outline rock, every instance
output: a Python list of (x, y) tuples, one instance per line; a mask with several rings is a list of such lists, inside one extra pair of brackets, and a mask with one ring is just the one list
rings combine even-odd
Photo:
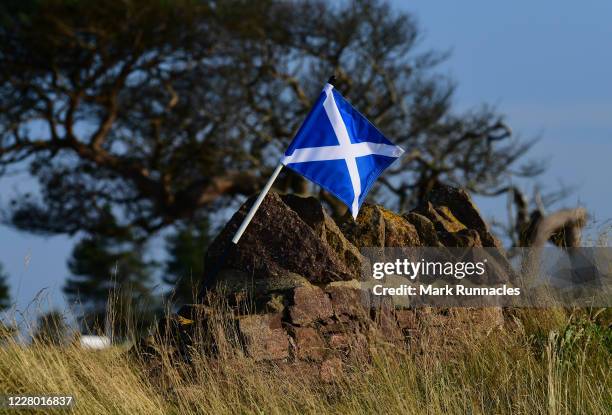
[(458, 231), (466, 229), (466, 226), (457, 219), (447, 207), (434, 207), (432, 203), (428, 201), (418, 207), (415, 211), (430, 219), (438, 232), (449, 233), (459, 232)]
[(366, 336), (358, 331), (354, 332), (348, 333), (334, 333), (329, 338), (329, 345), (330, 349), (339, 352), (346, 356), (352, 356), (362, 358), (367, 356), (368, 340)]
[(230, 220), (208, 249), (205, 265), (205, 285), (212, 288), (217, 281), (216, 270), (226, 268), (241, 271), (254, 280), (275, 277), (283, 278), (292, 273), (302, 276), (311, 282), (320, 283), (352, 279), (354, 276), (344, 262), (326, 242), (319, 237), (312, 228), (301, 219), (299, 215), (283, 202), (277, 193), (269, 193), (236, 247), (231, 240), (255, 198), (249, 199)]
[(335, 316), (341, 319), (352, 318), (366, 318), (368, 314), (364, 305), (364, 293), (353, 285), (345, 284), (329, 284), (326, 289), (326, 293), (330, 294), (333, 311)]
[[(343, 359), (371, 359), (373, 347), (380, 345), (419, 350), (439, 347), (428, 340), (441, 341), (440, 348), (456, 345), (465, 333), (486, 333), (504, 323), (501, 309), (435, 308), (396, 309), (389, 298), (371, 297), (360, 281), (363, 261), (359, 248), (409, 247), (437, 247), (442, 259), (456, 251), (449, 248), (500, 247), (467, 192), (440, 184), (434, 188), (428, 201), (407, 214), (399, 215), (379, 206), (364, 205), (356, 221), (347, 216), (339, 227), (316, 199), (269, 193), (237, 246), (231, 243), (231, 239), (254, 199), (250, 198), (231, 219), (207, 251), (205, 284), (229, 307), (224, 311), (231, 323), (220, 329), (210, 323), (217, 323), (213, 305), (182, 307), (177, 318), (165, 322), (174, 335), (179, 355), (188, 355), (191, 349), (180, 345), (189, 341), (196, 329), (208, 328), (213, 339), (211, 353), (230, 355), (238, 344), (253, 359), (306, 368), (330, 383), (343, 372)], [(507, 281), (511, 269), (503, 251), (495, 249), (487, 254), (487, 282)], [(458, 252), (465, 260), (476, 254), (467, 248)], [(423, 250), (407, 249), (405, 255), (420, 255)]]
[(487, 224), (482, 217), (478, 209), (467, 192), (462, 189), (437, 183), (429, 194), (429, 202), (437, 207), (438, 212), (443, 211), (451, 214), (459, 222), (469, 229), (473, 229), (478, 232), (483, 246), (490, 247), (502, 248), (500, 241), (492, 235)]
[[(341, 318), (339, 319), (334, 317), (334, 319), (331, 319), (322, 324), (318, 327), (319, 331), (326, 336), (330, 336), (334, 334), (345, 334), (352, 335), (357, 332), (361, 331), (362, 322), (355, 320)], [(362, 321), (367, 323), (366, 319)]]
[(323, 382), (330, 383), (338, 379), (342, 375), (343, 371), (343, 364), (342, 359), (335, 357), (326, 360), (321, 364), (320, 371), (320, 377)]
[(272, 293), (269, 297), (264, 306), (264, 311), (267, 313), (276, 313), (281, 314), (285, 309), (285, 300), (283, 295)]
[(253, 315), (246, 315), (238, 317), (238, 328), (240, 333), (244, 340), (245, 349), (248, 355), (257, 361), (283, 359), (289, 357), (289, 339), (281, 324), (281, 314), (269, 314), (259, 315), (255, 314)]
[(356, 221), (349, 219), (344, 222), (342, 230), (349, 241), (359, 248), (364, 247), (402, 247), (421, 246), (421, 241), (415, 227), (403, 217), (377, 205), (366, 205), (362, 206)]
[(257, 279), (243, 271), (235, 269), (223, 269), (218, 272), (217, 278), (218, 282), (217, 291), (222, 293), (233, 294), (244, 292), (256, 296), (272, 292), (288, 292), (299, 286), (310, 285), (307, 279), (298, 274), (287, 271), (283, 276), (270, 276), (264, 279)]
[(403, 335), (395, 316), (395, 311), (392, 307), (386, 306), (382, 306), (375, 310), (374, 315), (374, 320), (377, 328), (385, 341), (400, 344), (403, 338)]
[(342, 224), (342, 230), (344, 234), (350, 242), (359, 248), (364, 247), (385, 247), (385, 223), (382, 214), (382, 209), (377, 206), (365, 204), (361, 208), (358, 216), (354, 221), (349, 218)]
[(488, 264), (487, 283), (494, 283), (515, 281), (517, 277), (505, 256), (501, 242), (490, 232), (489, 228), (469, 195), (465, 190), (442, 184), (437, 184), (430, 193), (428, 201), (418, 207), (406, 216), (415, 222), (419, 228), (424, 230), (423, 235), (427, 235), (427, 240), (433, 240), (429, 227), (423, 217), (427, 218), (433, 224), (438, 240), (443, 246), (450, 247), (465, 248), (476, 247), (495, 248), (488, 251), (487, 256), (491, 259)]
[(289, 315), (292, 323), (298, 325), (306, 325), (318, 320), (323, 320), (333, 316), (332, 304), (327, 294), (321, 288), (314, 286), (303, 286), (296, 288), (293, 292), (293, 305), (289, 307)]
[(479, 233), (475, 230), (471, 229), (462, 229), (458, 231), (451, 233), (443, 233), (440, 237), (442, 242), (445, 247), (458, 248), (483, 248)]
[(361, 254), (357, 248), (351, 243), (346, 238), (338, 226), (325, 210), (319, 200), (312, 197), (304, 198), (293, 195), (282, 195), (283, 202), (296, 212), (305, 223), (312, 228), (316, 235), (326, 242), (337, 255), (339, 259), (343, 261), (349, 270), (353, 275), (360, 275), (363, 258)]
[[(447, 207), (434, 207), (431, 202), (427, 202), (420, 206), (410, 213), (412, 219), (417, 219), (422, 222), (418, 225), (424, 225), (423, 219), (430, 222), (436, 234), (435, 240), (440, 244), (437, 246), (454, 247), (469, 247), (482, 246), (478, 232), (474, 230), (469, 229), (454, 216)], [(430, 231), (429, 226), (425, 230)]]
[(430, 221), (427, 217), (415, 212), (411, 212), (404, 215), (404, 218), (414, 226), (424, 246), (429, 247), (440, 247), (444, 245), (439, 241), (434, 224)]
[(331, 349), (347, 350), (350, 346), (351, 342), (351, 335), (344, 333), (332, 333), (329, 339), (329, 345)]
[(313, 328), (307, 327), (294, 327), (293, 331), (296, 347), (296, 358), (303, 360), (322, 361), (325, 356), (327, 348), (325, 343), (318, 331)]

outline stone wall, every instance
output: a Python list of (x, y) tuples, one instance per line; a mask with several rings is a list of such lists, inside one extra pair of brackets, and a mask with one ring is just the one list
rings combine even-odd
[[(380, 342), (405, 350), (419, 350), (426, 334), (442, 330), (446, 335), (433, 337), (452, 344), (453, 332), (470, 331), (487, 333), (503, 324), (502, 309), (397, 309), (389, 303), (368, 306), (367, 296), (359, 284), (362, 259), (359, 247), (414, 247), (437, 246), (462, 247), (501, 247), (466, 191), (444, 186), (435, 188), (429, 201), (406, 214), (400, 215), (376, 205), (364, 205), (356, 221), (349, 217), (338, 224), (331, 218), (317, 199), (269, 193), (237, 246), (231, 244), (231, 239), (254, 199), (249, 199), (230, 220), (207, 251), (205, 283), (209, 290), (224, 298), (231, 312), (230, 334), (226, 326), (221, 337), (215, 329), (215, 350), (219, 350), (232, 337), (250, 358), (261, 361), (306, 363), (319, 370), (322, 377), (328, 380), (341, 371), (343, 362), (352, 357), (367, 358), (370, 349)], [(207, 312), (193, 313), (208, 306), (187, 306), (181, 309), (174, 323), (187, 339), (194, 334), (190, 326), (205, 321)], [(508, 266), (502, 252), (498, 260)]]

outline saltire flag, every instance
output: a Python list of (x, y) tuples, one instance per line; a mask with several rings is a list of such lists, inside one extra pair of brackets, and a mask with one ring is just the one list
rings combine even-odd
[(355, 219), (368, 192), (381, 173), (398, 158), (403, 154), (404, 150), (390, 142), (369, 120), (354, 108), (328, 82), (282, 158), (282, 164), (324, 188), (346, 204)]

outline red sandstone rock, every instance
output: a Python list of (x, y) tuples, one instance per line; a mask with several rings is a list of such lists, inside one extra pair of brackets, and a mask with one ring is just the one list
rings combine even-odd
[[(371, 348), (379, 341), (413, 347), (434, 347), (428, 343), (428, 333), (442, 332), (446, 335), (435, 337), (452, 345), (455, 336), (467, 332), (489, 332), (504, 323), (500, 308), (486, 310), (435, 308), (397, 311), (392, 305), (372, 301), (361, 288), (358, 280), (363, 259), (358, 251), (359, 247), (460, 247), (499, 246), (467, 193), (459, 189), (438, 186), (433, 190), (431, 200), (403, 217), (379, 206), (364, 206), (356, 222), (349, 217), (339, 228), (316, 199), (270, 193), (266, 199), (238, 245), (232, 245), (230, 240), (253, 200), (249, 200), (234, 216), (211, 246), (207, 254), (206, 272), (215, 274), (226, 289), (223, 293), (251, 302), (252, 308), (239, 307), (238, 300), (232, 303), (241, 340), (247, 354), (256, 360), (269, 360), (310, 368), (326, 382), (332, 382), (342, 371), (342, 358), (371, 358)], [(491, 280), (507, 281), (509, 265), (503, 252), (491, 255), (487, 274)], [(177, 343), (186, 342), (193, 324), (186, 327), (180, 326)], [(264, 312), (268, 314), (239, 315), (245, 312)], [(371, 344), (372, 336), (380, 337)], [(213, 272), (218, 264), (221, 272)], [(223, 348), (216, 344), (217, 353)]]
[(422, 245), (417, 231), (414, 226), (403, 217), (377, 205), (363, 205), (356, 221), (348, 220), (343, 224), (342, 229), (348, 240), (358, 247), (381, 247), (418, 246)]
[(313, 328), (307, 327), (297, 327), (293, 329), (296, 346), (296, 358), (304, 360), (322, 361), (325, 356), (327, 348), (325, 343), (318, 331)]
[(298, 274), (310, 281), (320, 283), (357, 278), (350, 270), (345, 263), (325, 241), (288, 206), (283, 202), (278, 194), (269, 192), (237, 246), (230, 241), (254, 200), (253, 197), (236, 212), (208, 249), (205, 267), (207, 274), (204, 278), (204, 283), (211, 288), (220, 281), (216, 281), (218, 266), (241, 271), (253, 279), (266, 279), (272, 277), (282, 277), (291, 273)]
[(335, 357), (326, 360), (321, 364), (320, 371), (320, 376), (322, 381), (328, 383), (332, 382), (342, 375), (343, 371), (343, 364), (342, 359)]
[(294, 305), (289, 307), (289, 314), (292, 323), (298, 325), (306, 325), (318, 320), (323, 320), (333, 316), (333, 311), (331, 301), (325, 292), (317, 286), (302, 286), (294, 288), (293, 295), (293, 299)]
[(340, 285), (330, 285), (326, 288), (326, 292), (330, 294), (334, 315), (339, 318), (344, 317), (366, 318), (367, 314), (363, 304), (364, 300), (361, 290), (350, 286)]
[(238, 324), (239, 330), (245, 341), (245, 349), (249, 356), (256, 360), (271, 360), (287, 358), (288, 356), (289, 339), (286, 333), (281, 326), (281, 314), (268, 314), (258, 315), (254, 315), (247, 315), (239, 317)]
[(394, 315), (394, 310), (389, 307), (381, 307), (375, 311), (375, 322), (377, 327), (380, 331), (384, 339), (391, 342), (399, 342), (402, 340), (403, 336), (402, 332), (400, 328)]
[(350, 335), (345, 333), (335, 333), (330, 336), (329, 343), (330, 348), (335, 349), (342, 350), (347, 350), (350, 346)]

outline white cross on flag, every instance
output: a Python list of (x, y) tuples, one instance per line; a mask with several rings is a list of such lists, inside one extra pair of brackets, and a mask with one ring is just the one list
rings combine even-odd
[(311, 180), (336, 196), (348, 206), (355, 218), (368, 191), (380, 174), (404, 152), (401, 148), (393, 144), (362, 115), (355, 109), (328, 83), (297, 133), (282, 159), (282, 164)]

